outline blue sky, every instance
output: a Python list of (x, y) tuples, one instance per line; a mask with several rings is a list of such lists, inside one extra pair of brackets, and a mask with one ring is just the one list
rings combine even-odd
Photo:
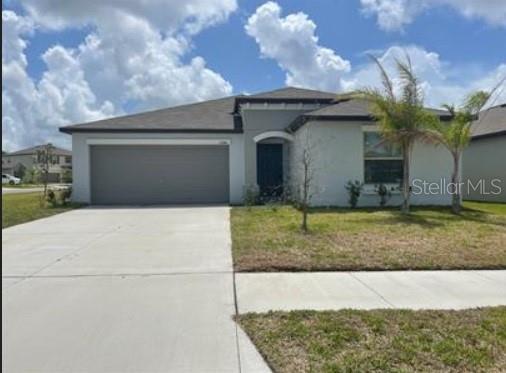
[[(244, 92), (249, 93), (278, 88), (288, 84), (337, 92), (377, 84), (377, 75), (365, 53), (372, 52), (388, 65), (405, 48), (415, 61), (415, 66), (426, 86), (428, 104), (436, 106), (443, 102), (458, 100), (470, 90), (489, 88), (506, 73), (506, 2), (497, 0), (412, 0), (408, 6), (404, 0), (301, 0), (281, 1), (189, 0), (193, 7), (188, 11), (179, 1), (155, 0), (152, 5), (139, 9), (135, 1), (126, 0), (121, 7), (91, 0), (86, 2), (70, 1), (63, 7), (55, 0), (3, 1), (3, 73), (2, 100), (10, 108), (2, 113), (3, 148), (15, 148), (49, 140), (65, 145), (69, 141), (55, 130), (61, 125), (143, 110), (168, 106)], [(506, 94), (497, 98), (502, 101)]]

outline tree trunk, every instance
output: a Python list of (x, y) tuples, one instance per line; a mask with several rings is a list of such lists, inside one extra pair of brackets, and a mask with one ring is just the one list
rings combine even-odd
[(404, 213), (409, 213), (410, 207), (410, 159), (411, 147), (408, 143), (403, 146), (403, 174), (402, 187), (403, 201), (401, 211)]
[(307, 224), (307, 218), (308, 212), (307, 214), (307, 209), (304, 205), (303, 210), (303, 219), (301, 229), (302, 227), (303, 232), (307, 233), (306, 232), (308, 231)]
[(454, 163), (454, 167), (451, 181), (455, 186), (455, 190), (452, 196), (452, 212), (455, 214), (460, 214), (461, 208), (461, 204), (460, 181), (460, 154), (458, 153), (453, 154)]

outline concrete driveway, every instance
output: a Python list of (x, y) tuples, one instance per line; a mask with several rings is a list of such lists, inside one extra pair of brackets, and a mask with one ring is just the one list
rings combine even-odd
[(154, 208), (85, 208), (2, 230), (3, 370), (7, 372), (64, 372), (75, 371), (98, 372), (235, 372), (262, 371), (268, 370), (253, 346), (231, 319), (235, 311), (228, 207), (158, 207)]

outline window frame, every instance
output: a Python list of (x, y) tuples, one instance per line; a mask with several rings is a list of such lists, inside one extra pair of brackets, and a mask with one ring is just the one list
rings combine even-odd
[(380, 182), (382, 181), (374, 182), (366, 182), (366, 161), (401, 161), (403, 166), (404, 159), (401, 152), (399, 155), (383, 156), (376, 156), (366, 155), (366, 148), (365, 143), (367, 133), (373, 133), (380, 134), (380, 130), (376, 127), (364, 127), (362, 133), (362, 141), (363, 147), (362, 151), (363, 159), (363, 175), (364, 185), (369, 186), (378, 185), (382, 184), (388, 186), (396, 186), (402, 184), (402, 179), (404, 176), (403, 167), (402, 165), (402, 177), (399, 182)]

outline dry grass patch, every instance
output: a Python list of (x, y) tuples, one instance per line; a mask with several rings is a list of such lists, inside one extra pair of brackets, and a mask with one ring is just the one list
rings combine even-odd
[(466, 208), (461, 216), (454, 216), (447, 208), (417, 208), (407, 217), (394, 210), (362, 209), (358, 210), (340, 209), (327, 209), (313, 210), (309, 218), (310, 234), (303, 234), (300, 229), (300, 214), (291, 207), (241, 207), (232, 209), (232, 234), (235, 270), (245, 271), (384, 270), (417, 269), (493, 269), (506, 268), (506, 204), (466, 203)]
[(247, 314), (236, 318), (275, 372), (448, 372), (506, 372), (506, 307), (496, 307), (461, 311), (423, 311), (389, 310), (359, 311), (348, 310), (319, 312), (315, 311), (275, 312), (264, 314)]

